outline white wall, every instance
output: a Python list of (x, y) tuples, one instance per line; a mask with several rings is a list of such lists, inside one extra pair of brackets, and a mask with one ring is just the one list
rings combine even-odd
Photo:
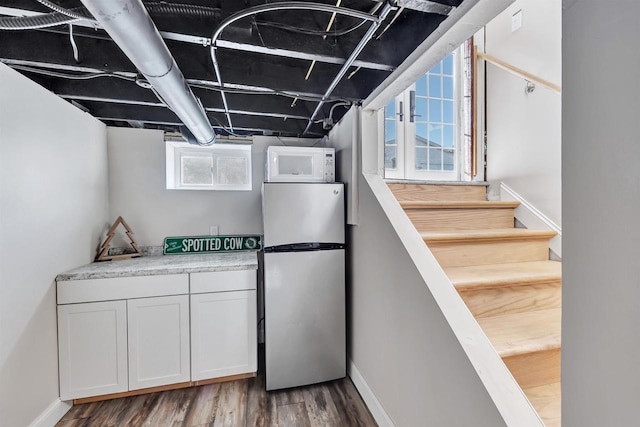
[[(487, 109), (488, 157), (487, 178), (491, 183), (490, 194), (499, 195), (499, 183), (503, 182), (559, 227), (562, 223), (561, 208), (561, 96), (539, 84), (531, 95), (525, 93), (526, 80), (487, 63)], [(486, 53), (557, 85), (561, 85), (561, 0), (517, 0), (486, 26)], [(522, 27), (512, 33), (511, 21), (512, 14), (522, 9)]]
[(599, 0), (563, 0), (563, 7), (563, 177), (563, 242), (562, 425), (568, 427), (635, 426), (639, 424), (638, 402), (640, 398), (640, 332), (640, 228), (638, 222), (640, 215), (640, 146), (638, 142), (640, 133), (640, 81), (637, 76), (640, 64), (637, 42), (640, 38), (637, 18), (640, 14), (640, 2), (629, 0), (612, 3)]
[(268, 145), (301, 145), (315, 144), (317, 140), (255, 136), (252, 148), (253, 191), (203, 191), (167, 190), (165, 176), (165, 146), (162, 131), (121, 128), (108, 128), (110, 208), (109, 220), (113, 221), (121, 215), (132, 228), (139, 244), (143, 246), (161, 246), (166, 236), (203, 235), (208, 234), (210, 225), (218, 225), (220, 234), (262, 234), (261, 199), (261, 185), (264, 179), (264, 151)]
[(107, 224), (107, 162), (106, 131), (104, 125), (0, 63), (0, 424), (4, 426), (27, 426), (44, 412), (58, 401), (57, 341), (55, 279), (57, 273), (91, 262)]

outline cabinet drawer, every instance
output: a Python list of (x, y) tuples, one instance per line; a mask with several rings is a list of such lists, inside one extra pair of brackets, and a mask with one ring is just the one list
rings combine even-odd
[(257, 270), (241, 270), (237, 271), (224, 271), (212, 272), (190, 273), (190, 290), (191, 294), (229, 291), (250, 290), (256, 290)]
[(189, 292), (189, 283), (188, 274), (145, 276), (65, 281), (57, 281), (57, 296), (58, 304), (63, 304), (102, 301), (184, 294)]

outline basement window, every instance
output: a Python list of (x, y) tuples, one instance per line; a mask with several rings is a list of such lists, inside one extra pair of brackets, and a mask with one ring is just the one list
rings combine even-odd
[(193, 190), (252, 191), (252, 181), (251, 146), (235, 144), (215, 144), (211, 146), (203, 147), (181, 142), (166, 141), (166, 189)]

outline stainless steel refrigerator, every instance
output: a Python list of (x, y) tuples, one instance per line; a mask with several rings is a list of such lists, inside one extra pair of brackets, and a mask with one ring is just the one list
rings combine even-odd
[(264, 285), (266, 390), (274, 390), (322, 382), (346, 377), (345, 272), (345, 248), (344, 186), (340, 183), (264, 183), (262, 191), (264, 238)]

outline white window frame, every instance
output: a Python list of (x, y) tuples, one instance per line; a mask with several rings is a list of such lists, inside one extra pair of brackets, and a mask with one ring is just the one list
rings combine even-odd
[(385, 127), (387, 119), (385, 115), (385, 108), (380, 109), (378, 113), (379, 117), (378, 121), (379, 125), (378, 135), (380, 135), (381, 141), (383, 148), (383, 154), (382, 163), (386, 179), (405, 179), (405, 129), (404, 122), (397, 121), (397, 117), (400, 111), (400, 102), (403, 102), (403, 110), (404, 108), (404, 93), (394, 98), (396, 109), (396, 154), (397, 164), (395, 169), (388, 169), (384, 166), (386, 157), (385, 154), (386, 150), (385, 131)]
[[(251, 145), (239, 144), (223, 144), (217, 143), (210, 146), (198, 146), (182, 142), (170, 141), (166, 141), (166, 189), (189, 190), (241, 191), (252, 191), (252, 166)], [(202, 184), (185, 184), (183, 181), (183, 175), (182, 160), (186, 157), (202, 157), (211, 159), (211, 179), (210, 183)], [(226, 184), (218, 182), (218, 177), (215, 172), (218, 162), (225, 159), (242, 159), (245, 163), (246, 167), (245, 172), (245, 182), (241, 183), (228, 183)]]
[[(429, 181), (460, 181), (464, 169), (463, 118), (462, 86), (464, 58), (462, 47), (458, 47), (454, 52), (454, 92), (453, 96), (455, 121), (454, 161), (454, 169), (450, 171), (416, 170), (415, 165), (415, 145), (416, 123), (410, 121), (410, 91), (415, 90), (415, 83), (395, 98), (396, 108), (396, 114), (403, 113), (404, 119), (401, 123), (396, 117), (396, 156), (398, 163), (396, 170), (384, 168), (384, 159), (383, 157), (384, 178), (389, 179), (399, 179)], [(385, 116), (383, 107), (379, 112), (379, 143), (385, 148)], [(403, 105), (403, 112), (399, 108), (401, 101)]]

